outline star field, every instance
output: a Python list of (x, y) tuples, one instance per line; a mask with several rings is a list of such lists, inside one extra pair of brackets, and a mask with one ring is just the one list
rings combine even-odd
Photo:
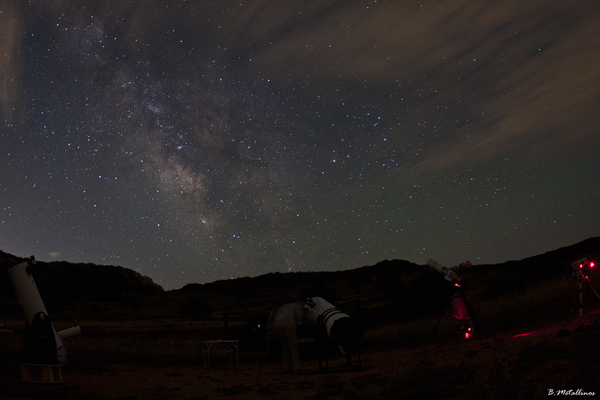
[(470, 259), (475, 264), (500, 262), (527, 257), (600, 235), (598, 204), (600, 192), (600, 68), (600, 7), (592, 2), (446, 2), (236, 1), (95, 2), (90, 4), (65, 0), (50, 2), (13, 0), (0, 3), (0, 249), (18, 256), (125, 266), (148, 276), (166, 289), (269, 272), (345, 270), (396, 258), (423, 264), (430, 257), (450, 266)]

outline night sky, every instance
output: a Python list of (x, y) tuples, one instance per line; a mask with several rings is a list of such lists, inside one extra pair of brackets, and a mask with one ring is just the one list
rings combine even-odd
[(474, 264), (496, 263), (525, 258), (600, 235), (600, 3), (593, 1), (258, 1), (39, 1), (1, 0), (0, 15), (0, 250), (23, 257), (35, 255), (38, 260), (80, 262), (125, 266), (148, 276), (167, 290), (186, 285), (275, 272), (353, 269), (388, 259), (402, 259), (424, 265), (429, 257), (449, 266), (469, 260)]

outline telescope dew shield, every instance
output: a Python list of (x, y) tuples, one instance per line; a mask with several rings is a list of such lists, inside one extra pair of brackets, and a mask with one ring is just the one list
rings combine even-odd
[(347, 345), (357, 343), (361, 336), (361, 332), (359, 327), (354, 320), (347, 315), (322, 298), (318, 297), (308, 298), (303, 310), (309, 318), (320, 327), (325, 329), (329, 338), (340, 345)]

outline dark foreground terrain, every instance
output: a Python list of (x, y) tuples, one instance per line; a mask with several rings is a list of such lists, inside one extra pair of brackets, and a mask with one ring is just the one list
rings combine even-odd
[[(42, 263), (33, 276), (57, 330), (70, 326), (72, 319), (78, 319), (84, 334), (66, 340), (70, 360), (63, 368), (63, 384), (43, 385), (21, 382), (20, 361), (22, 357), (23, 315), (7, 275), (0, 276), (1, 323), (7, 332), (0, 332), (0, 399), (243, 399), (533, 399), (553, 396), (600, 397), (600, 301), (591, 288), (584, 290), (584, 315), (579, 317), (578, 282), (572, 275), (571, 262), (580, 258), (600, 259), (600, 238), (592, 238), (577, 244), (523, 260), (496, 265), (475, 265), (461, 275), (477, 299), (482, 339), (464, 340), (463, 323), (453, 317), (450, 297), (454, 287), (433, 269), (394, 259), (351, 271), (278, 274), (186, 286), (179, 290), (165, 291), (149, 279), (125, 268), (65, 263)], [(303, 368), (299, 373), (285, 374), (279, 360), (266, 350), (264, 323), (276, 299), (288, 295), (323, 296), (362, 323), (361, 368), (347, 368), (343, 357), (331, 355), (328, 370), (320, 370), (314, 350), (303, 353)], [(231, 363), (231, 354), (211, 353), (212, 368), (208, 368), (204, 341), (219, 339), (240, 339), (239, 364)], [(22, 259), (0, 252), (0, 264), (4, 270)], [(586, 271), (592, 283), (600, 283), (600, 267)], [(352, 352), (352, 367), (358, 366), (358, 352)]]
[(286, 375), (278, 362), (270, 362), (260, 355), (240, 354), (239, 366), (231, 365), (228, 357), (214, 357), (211, 370), (206, 366), (200, 354), (197, 364), (168, 365), (122, 364), (86, 364), (82, 359), (63, 368), (64, 383), (57, 385), (39, 385), (22, 383), (17, 365), (3, 365), (0, 377), (1, 399), (251, 399), (425, 399), (528, 399), (547, 398), (549, 394), (565, 390), (589, 394), (585, 398), (600, 398), (600, 367), (597, 361), (600, 356), (600, 318), (598, 310), (555, 324), (547, 324), (501, 333), (478, 340), (447, 340), (414, 347), (403, 347), (381, 351), (364, 350), (361, 355), (362, 369), (332, 368), (345, 365), (345, 359), (330, 360), (330, 373), (320, 373), (316, 360), (304, 361), (302, 372)]

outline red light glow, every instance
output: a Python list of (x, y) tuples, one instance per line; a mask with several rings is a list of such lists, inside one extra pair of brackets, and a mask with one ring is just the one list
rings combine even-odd
[(468, 327), (466, 332), (465, 333), (465, 339), (470, 339), (472, 336), (472, 332), (471, 334), (472, 328), (473, 327)]
[(458, 283), (453, 284), (457, 287), (461, 287), (462, 286)]
[(513, 338), (522, 337), (530, 335), (530, 333), (524, 333), (522, 334), (514, 335)]
[(594, 268), (593, 267), (595, 266), (594, 262), (590, 262), (590, 267)]

